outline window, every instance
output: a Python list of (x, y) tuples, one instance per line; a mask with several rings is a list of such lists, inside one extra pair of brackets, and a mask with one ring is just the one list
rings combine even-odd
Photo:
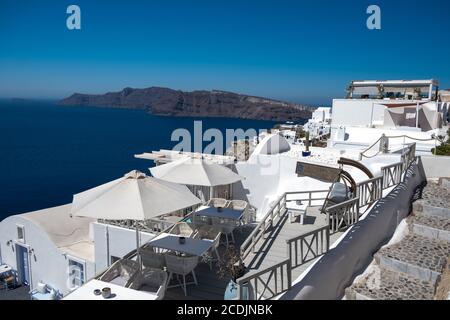
[(23, 242), (25, 242), (25, 236), (24, 227), (20, 225), (17, 225), (17, 237), (18, 241)]
[(81, 286), (85, 283), (85, 264), (79, 261), (73, 260), (74, 259), (69, 259), (69, 282), (72, 288), (77, 288)]

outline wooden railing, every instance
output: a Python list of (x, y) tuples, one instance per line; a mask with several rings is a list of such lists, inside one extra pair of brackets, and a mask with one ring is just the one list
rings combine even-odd
[(379, 176), (359, 183), (357, 185), (356, 191), (356, 195), (359, 199), (359, 207), (361, 208), (367, 206), (369, 206), (382, 197), (383, 187), (383, 176)]
[(273, 226), (274, 220), (277, 218), (281, 218), (286, 212), (286, 197), (284, 193), (275, 203), (270, 209), (267, 213), (240, 247), (240, 254), (243, 261), (252, 251), (254, 252), (255, 247), (266, 231), (267, 228)]
[(317, 229), (305, 234), (286, 240), (288, 257), (291, 264), (291, 269), (294, 269), (316, 258), (325, 254), (329, 250), (330, 242), (330, 229), (328, 225)]
[(398, 162), (381, 168), (382, 175), (383, 179), (383, 190), (390, 187), (398, 184), (401, 182), (403, 171), (403, 162)]
[[(309, 206), (313, 205), (317, 202), (324, 200), (329, 190), (319, 190), (317, 191), (288, 192), (279, 197), (253, 231), (247, 238), (241, 246), (241, 258), (244, 260), (250, 253), (254, 251), (258, 243), (263, 237), (268, 227), (272, 227), (276, 219), (280, 219), (287, 212), (286, 203), (290, 201), (294, 201), (298, 200), (303, 201)], [(319, 196), (313, 196), (317, 194), (322, 194)]]
[(295, 201), (299, 200), (302, 201), (302, 204), (306, 204), (308, 206), (317, 206), (322, 205), (329, 191), (329, 189), (325, 190), (306, 191), (294, 192), (287, 192), (285, 193), (286, 197), (286, 202)]
[(357, 197), (350, 200), (341, 203), (336, 205), (325, 208), (325, 211), (327, 215), (327, 220), (329, 223), (330, 232), (333, 233), (340, 231), (353, 225), (357, 223), (359, 219), (359, 198)]
[[(258, 300), (270, 299), (288, 291), (291, 287), (292, 281), (291, 262), (289, 258), (283, 261), (261, 271), (252, 272), (238, 279), (237, 282), (238, 287), (237, 298), (239, 300), (243, 299), (247, 293), (247, 299)], [(248, 291), (244, 292), (244, 290)]]
[(403, 152), (401, 157), (403, 165), (403, 171), (406, 171), (415, 159), (416, 143), (412, 143), (407, 147), (405, 152)]

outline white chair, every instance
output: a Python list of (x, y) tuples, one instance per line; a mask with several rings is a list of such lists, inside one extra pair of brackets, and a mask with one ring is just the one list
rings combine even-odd
[(188, 284), (194, 284), (192, 283), (198, 284), (194, 269), (198, 264), (199, 258), (196, 256), (179, 256), (170, 253), (165, 255), (166, 264), (167, 270), (169, 273), (169, 283), (172, 278), (173, 274), (180, 276), (182, 276), (183, 280), (182, 289), (187, 297), (186, 280), (186, 276), (192, 272), (194, 282)]
[(168, 233), (170, 234), (177, 235), (189, 238), (190, 237), (193, 235), (194, 231), (190, 225), (188, 223), (184, 222), (178, 222), (180, 223), (176, 223)]
[(248, 202), (247, 202), (243, 200), (230, 200), (227, 207), (232, 209), (235, 210), (242, 210), (242, 211), (246, 210), (248, 206)]
[(162, 300), (164, 297), (168, 282), (168, 276), (166, 272), (162, 270), (158, 269), (151, 268), (147, 268), (138, 273), (133, 279), (128, 287), (128, 288), (140, 291), (143, 291), (151, 293), (157, 296), (157, 300)]
[(221, 207), (223, 208), (227, 206), (228, 200), (220, 198), (211, 198), (207, 203), (206, 205), (212, 207), (217, 207), (215, 208)]
[(252, 220), (247, 216), (248, 212), (248, 206), (249, 208), (248, 202), (247, 202), (243, 200), (232, 200), (228, 202), (228, 204), (227, 208), (233, 209), (234, 210), (241, 211), (243, 212), (243, 216), (242, 221), (244, 224), (248, 223)]
[[(198, 239), (207, 240), (213, 242), (213, 244), (211, 248), (202, 256), (202, 260), (207, 263), (208, 263), (211, 270), (212, 270), (212, 263), (216, 261), (220, 261), (221, 260), (220, 256), (218, 252), (218, 248), (220, 244), (221, 232), (219, 232), (211, 228), (207, 228), (203, 227), (203, 228), (199, 229), (194, 236), (194, 238)], [(214, 255), (216, 256), (214, 259)]]
[(145, 248), (140, 250), (141, 259), (142, 263), (145, 268), (158, 269), (162, 270), (166, 265), (164, 255), (153, 251), (153, 248)]
[(124, 287), (128, 285), (130, 281), (139, 270), (139, 266), (137, 262), (132, 260), (122, 259), (124, 260), (119, 260), (114, 263), (99, 279), (99, 280), (116, 284)]
[(212, 224), (213, 228), (219, 231), (225, 235), (226, 239), (226, 245), (228, 248), (229, 240), (229, 235), (231, 235), (232, 242), (235, 243), (235, 240), (233, 232), (237, 227), (239, 223), (235, 220), (231, 219), (227, 219), (223, 218), (213, 217), (212, 220)]

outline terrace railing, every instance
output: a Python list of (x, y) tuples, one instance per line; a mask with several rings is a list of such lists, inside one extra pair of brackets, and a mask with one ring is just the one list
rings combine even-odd
[(250, 253), (255, 252), (256, 247), (265, 234), (269, 227), (273, 227), (274, 223), (284, 216), (288, 211), (286, 207), (287, 202), (300, 200), (309, 206), (317, 204), (325, 199), (328, 190), (319, 190), (316, 191), (287, 192), (278, 198), (266, 214), (253, 231), (247, 238), (241, 246), (241, 258), (244, 260)]
[(286, 259), (272, 266), (261, 271), (252, 272), (242, 277), (237, 280), (238, 289), (237, 296), (238, 301), (245, 296), (244, 290), (247, 290), (248, 297), (252, 297), (256, 300), (270, 299), (288, 291), (291, 287), (292, 282), (291, 263), (290, 259)]
[(269, 210), (253, 231), (244, 242), (241, 246), (240, 249), (241, 258), (244, 260), (251, 252), (254, 252), (256, 246), (268, 228), (273, 226), (275, 219), (279, 219), (287, 212), (286, 207), (286, 195), (284, 194), (280, 197), (279, 197), (275, 203)]
[(294, 269), (316, 258), (325, 254), (329, 250), (330, 242), (330, 229), (328, 225), (323, 227), (287, 240), (286, 239), (287, 247), (287, 252), (291, 265), (291, 269)]
[(329, 221), (329, 227), (331, 233), (335, 233), (351, 226), (355, 224), (359, 221), (359, 198), (357, 197), (341, 203), (336, 205), (325, 208), (325, 211), (327, 215), (327, 221)]
[(383, 181), (383, 190), (392, 186), (399, 184), (401, 181), (403, 173), (403, 162), (399, 162), (381, 168), (382, 175)]
[(164, 220), (151, 219), (146, 221), (124, 220), (99, 220), (100, 223), (106, 224), (123, 228), (135, 230), (137, 225), (139, 231), (157, 234), (171, 228), (174, 224), (173, 222)]
[(359, 199), (359, 207), (361, 208), (369, 206), (378, 200), (381, 199), (383, 190), (383, 176), (379, 176), (359, 183), (357, 185), (356, 191), (356, 195)]

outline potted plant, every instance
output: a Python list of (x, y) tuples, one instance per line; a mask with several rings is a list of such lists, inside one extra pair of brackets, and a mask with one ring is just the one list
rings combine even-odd
[[(227, 286), (224, 296), (224, 300), (233, 300), (237, 298), (237, 291), (238, 289), (237, 280), (245, 274), (246, 268), (242, 260), (239, 252), (234, 245), (230, 245), (225, 252), (222, 258), (218, 263), (218, 270), (217, 272), (220, 279), (229, 278), (231, 279)], [(243, 299), (249, 299), (249, 284), (245, 284), (245, 291)]]

